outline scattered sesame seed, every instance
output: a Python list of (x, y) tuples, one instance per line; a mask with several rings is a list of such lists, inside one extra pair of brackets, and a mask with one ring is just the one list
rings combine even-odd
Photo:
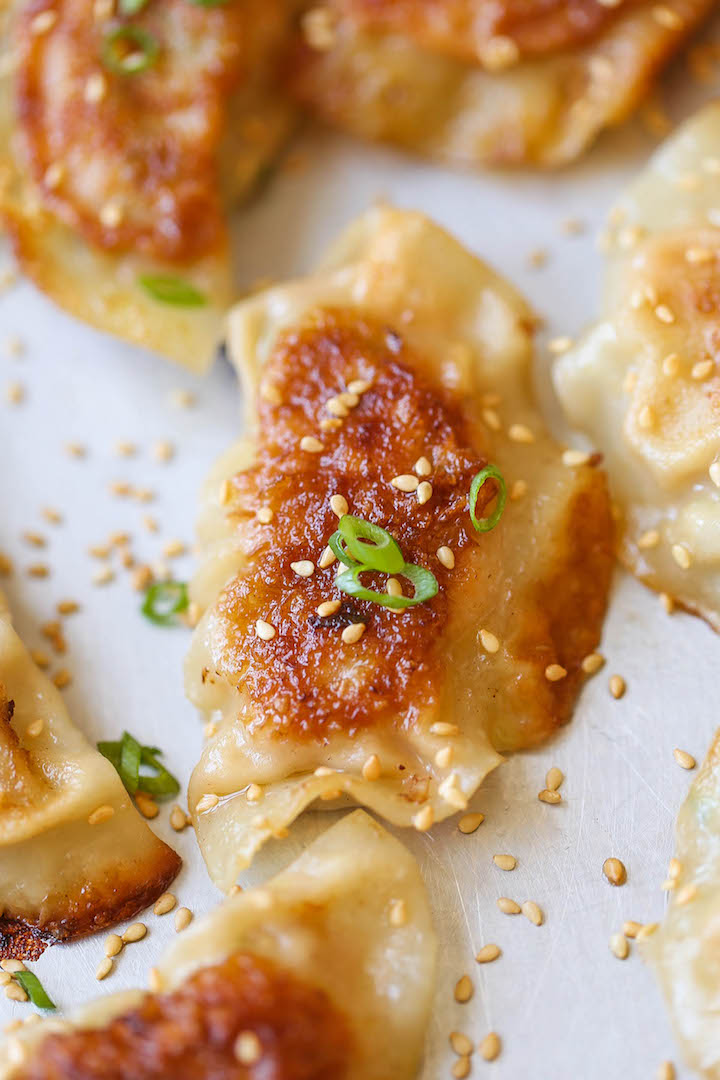
[(35, 738), (39, 736), (43, 730), (44, 726), (44, 719), (40, 717), (29, 724), (26, 730), (26, 734), (28, 737)]
[(512, 485), (510, 491), (510, 501), (516, 501), (525, 496), (528, 490), (528, 486), (526, 482), (522, 480), (517, 480)]
[(113, 959), (106, 955), (100, 962), (96, 970), (95, 976), (98, 981), (101, 981), (107, 977), (113, 970)]
[(623, 923), (622, 932), (628, 938), (635, 939), (642, 928), (642, 924), (636, 921), (628, 920)]
[(30, 654), (35, 664), (42, 669), (44, 669), (48, 667), (50, 663), (50, 659), (48, 655), (45, 651), (38, 649), (31, 649)]
[(689, 569), (693, 561), (691, 553), (685, 545), (679, 543), (672, 545), (671, 552), (673, 559), (680, 568), (685, 570)]
[(93, 584), (97, 586), (102, 586), (113, 582), (115, 578), (115, 573), (112, 567), (108, 565), (105, 565), (94, 571), (91, 579)]
[(336, 560), (336, 556), (332, 550), (328, 545), (323, 551), (318, 561), (318, 565), (320, 569), (324, 569), (329, 568)]
[(391, 925), (398, 928), (404, 926), (407, 921), (407, 911), (405, 901), (401, 899), (393, 901), (391, 905), (389, 919)]
[(413, 467), (413, 471), (419, 476), (425, 477), (430, 475), (432, 471), (432, 464), (426, 456), (422, 456), (418, 458)]
[(153, 819), (159, 815), (159, 808), (154, 798), (146, 792), (140, 791), (135, 792), (135, 803), (142, 816), (148, 819)]
[(418, 485), (417, 492), (417, 499), (419, 504), (423, 505), (429, 501), (433, 493), (433, 489), (431, 483), (427, 481), (423, 481)]
[(440, 768), (448, 768), (453, 760), (453, 747), (448, 745), (439, 749), (435, 754), (434, 757), (435, 764)]
[(372, 781), (379, 779), (381, 772), (381, 767), (380, 760), (377, 754), (372, 754), (367, 758), (362, 767), (362, 775), (365, 780)]
[(59, 615), (64, 616), (68, 616), (77, 613), (80, 609), (78, 602), (67, 600), (65, 601), (61, 601), (56, 605), (56, 609)]
[(587, 675), (592, 675), (598, 672), (605, 664), (605, 658), (600, 653), (591, 653), (584, 658), (581, 664), (583, 670)]
[(577, 467), (586, 465), (590, 460), (591, 455), (583, 451), (572, 449), (566, 449), (562, 455), (562, 463), (568, 467)]
[(676, 1080), (676, 1071), (672, 1062), (668, 1061), (664, 1061), (659, 1066), (656, 1075), (657, 1080)]
[(521, 913), (521, 906), (511, 899), (506, 897), (500, 897), (497, 901), (497, 905), (501, 912), (507, 915), (515, 915)]
[(157, 916), (165, 915), (174, 909), (177, 903), (176, 898), (173, 893), (167, 892), (159, 897), (153, 908), (153, 913)]
[(28, 1000), (28, 996), (25, 990), (17, 981), (14, 980), (7, 984), (4, 991), (6, 998), (18, 1002), (25, 1002)]
[(535, 902), (531, 901), (524, 901), (521, 909), (524, 916), (536, 926), (542, 925), (544, 918), (543, 912)]
[(515, 869), (517, 865), (517, 860), (512, 855), (506, 854), (495, 854), (493, 857), (493, 861), (498, 868), (504, 871), (511, 871)]
[(715, 369), (715, 363), (711, 360), (706, 360), (695, 363), (691, 370), (691, 377), (695, 380), (700, 381), (705, 379), (711, 375)]
[(563, 772), (557, 767), (553, 766), (548, 771), (546, 775), (546, 790), (553, 792), (557, 791), (563, 782), (564, 778)]
[(72, 677), (67, 669), (63, 668), (58, 671), (53, 677), (52, 681), (57, 689), (61, 690), (69, 686), (72, 681)]
[(610, 677), (609, 682), (609, 686), (610, 692), (615, 699), (619, 699), (623, 697), (626, 691), (626, 684), (625, 680), (622, 676), (615, 674)]
[(164, 543), (162, 550), (163, 556), (167, 558), (173, 558), (182, 556), (186, 550), (185, 544), (180, 539), (172, 539)]
[(434, 811), (432, 805), (428, 804), (415, 814), (412, 819), (413, 825), (417, 831), (425, 832), (430, 829), (434, 821)]
[(13, 569), (13, 564), (11, 559), (3, 553), (0, 553), (0, 577), (6, 577), (11, 576)]
[(262, 524), (268, 524), (273, 520), (274, 514), (273, 510), (268, 507), (262, 507), (258, 509), (256, 516), (258, 521)]
[(448, 569), (453, 569), (455, 566), (455, 556), (451, 548), (446, 545), (442, 545), (436, 552), (437, 557), (441, 564)]
[(627, 871), (622, 861), (614, 857), (609, 857), (604, 861), (602, 869), (607, 880), (614, 886), (622, 886), (627, 880)]
[(493, 943), (488, 943), (482, 947), (475, 956), (476, 962), (483, 964), (492, 962), (499, 958), (501, 954), (501, 950), (499, 946)]
[(640, 427), (645, 430), (650, 430), (655, 426), (656, 418), (655, 413), (651, 406), (645, 405), (639, 411), (637, 419)]
[(676, 748), (672, 751), (676, 761), (683, 769), (690, 770), (694, 769), (696, 766), (696, 760), (691, 754), (684, 750), (679, 748)]
[(467, 814), (460, 818), (458, 824), (458, 828), (460, 832), (466, 835), (474, 833), (484, 820), (484, 814), (476, 812)]
[(330, 500), (330, 505), (333, 512), (338, 518), (340, 518), (348, 514), (349, 508), (346, 498), (340, 494), (334, 494)]
[(109, 958), (113, 958), (121, 952), (124, 946), (122, 938), (117, 934), (113, 933), (106, 938), (104, 948), (105, 956)]
[(316, 609), (317, 614), (322, 617), (327, 617), (336, 613), (341, 607), (341, 600), (334, 599), (329, 601), (322, 602)]
[(651, 549), (657, 547), (660, 542), (660, 534), (658, 530), (654, 529), (650, 529), (643, 532), (638, 538), (637, 545), (642, 550)]
[(162, 980), (159, 972), (157, 968), (151, 967), (148, 972), (148, 985), (151, 992), (158, 993), (162, 988)]
[(567, 670), (559, 664), (555, 663), (547, 666), (545, 669), (545, 676), (548, 681), (555, 682), (562, 680), (567, 676)]
[(25, 965), (21, 960), (12, 958), (0, 960), (0, 969), (6, 973), (13, 974), (27, 970)]
[(474, 1050), (474, 1046), (472, 1042), (467, 1036), (459, 1032), (452, 1032), (449, 1037), (450, 1045), (454, 1053), (462, 1057), (466, 1057), (472, 1054)]
[(304, 436), (300, 441), (300, 449), (309, 453), (321, 453), (324, 449), (324, 445), (321, 440), (313, 436)]
[(345, 419), (349, 414), (349, 409), (340, 398), (338, 395), (327, 400), (325, 407), (331, 415), (337, 419)]
[(559, 805), (562, 801), (562, 797), (559, 791), (555, 789), (546, 789), (541, 790), (538, 794), (538, 800), (549, 805)]
[(186, 907), (179, 907), (174, 918), (174, 927), (176, 932), (182, 932), (191, 923), (193, 916), (191, 910)]
[(657, 319), (662, 322), (669, 325), (675, 322), (675, 315), (668, 305), (662, 304), (658, 304), (654, 309), (654, 313)]
[(259, 618), (255, 624), (255, 633), (257, 637), (264, 641), (271, 641), (276, 635), (276, 629), (268, 622)]
[(457, 774), (452, 773), (441, 782), (438, 786), (438, 793), (443, 800), (458, 810), (464, 810), (467, 806), (467, 798), (462, 791)]
[(675, 895), (675, 903), (681, 906), (689, 902), (697, 896), (698, 888), (694, 882), (691, 882), (679, 889)]
[(659, 596), (659, 601), (665, 612), (665, 613), (669, 615), (673, 613), (675, 609), (675, 602), (672, 596), (666, 593), (661, 593)]
[(550, 352), (555, 355), (560, 355), (566, 352), (572, 347), (574, 343), (572, 338), (568, 336), (560, 336), (550, 340), (548, 343), (548, 347)]
[(47, 33), (56, 22), (58, 17), (57, 12), (51, 9), (47, 9), (39, 13), (33, 17), (30, 23), (30, 30), (33, 35), (41, 35)]
[(134, 943), (144, 938), (147, 932), (147, 928), (145, 924), (141, 922), (135, 922), (128, 927), (122, 934), (122, 939), (125, 944)]
[(436, 721), (431, 724), (430, 729), (431, 734), (442, 736), (451, 736), (459, 733), (458, 725), (444, 721)]
[(216, 794), (210, 793), (205, 793), (200, 799), (196, 805), (196, 812), (199, 814), (212, 810), (219, 804), (219, 798)]
[(611, 951), (616, 958), (623, 960), (628, 957), (630, 949), (627, 938), (621, 933), (615, 933), (611, 936), (609, 945)]
[(161, 440), (154, 443), (152, 449), (153, 458), (160, 463), (166, 463), (172, 460), (175, 454), (175, 449), (172, 443), (167, 440)]
[(315, 567), (314, 563), (309, 560), (301, 560), (301, 561), (290, 563), (291, 568), (296, 575), (303, 578), (308, 578), (314, 573)]
[(21, 383), (14, 381), (9, 383), (6, 389), (6, 399), (9, 405), (19, 405), (24, 401), (26, 394), (24, 386)]
[(469, 976), (465, 974), (457, 982), (454, 989), (454, 998), (459, 1003), (467, 1003), (472, 997), (474, 993), (474, 988), (471, 980)]
[(393, 478), (390, 482), (396, 489), (405, 493), (411, 493), (417, 491), (419, 484), (417, 476), (410, 474), (401, 474)]
[(246, 796), (248, 802), (259, 802), (264, 796), (264, 788), (256, 783), (252, 783), (247, 787)]
[(659, 927), (659, 923), (656, 922), (652, 923), (643, 924), (636, 935), (636, 940), (641, 941), (645, 940), (654, 934)]
[(494, 1032), (489, 1032), (479, 1044), (479, 1051), (484, 1060), (489, 1061), (493, 1061), (497, 1059), (501, 1051), (501, 1041), (499, 1036)]
[(97, 104), (105, 98), (107, 91), (107, 83), (103, 73), (97, 72), (90, 75), (87, 80), (84, 87), (84, 99), (89, 104)]
[(682, 28), (684, 24), (682, 19), (678, 12), (666, 5), (657, 5), (652, 10), (652, 14), (655, 21), (664, 28), (674, 30), (678, 30)]
[(364, 394), (371, 386), (372, 384), (370, 380), (358, 378), (359, 379), (352, 380), (348, 385), (348, 392), (355, 396)]
[(112, 818), (115, 812), (113, 807), (108, 804), (103, 804), (94, 810), (88, 817), (88, 823), (91, 825), (95, 825), (100, 824)]
[(508, 437), (515, 442), (525, 444), (532, 444), (535, 440), (534, 434), (528, 426), (516, 423), (511, 425), (508, 431)]
[(494, 653), (498, 652), (500, 645), (498, 638), (491, 632), (485, 629), (481, 629), (479, 633), (480, 640), (485, 651), (489, 653)]
[(251, 1031), (242, 1031), (237, 1037), (234, 1044), (234, 1055), (239, 1062), (243, 1065), (253, 1065), (259, 1061), (262, 1055), (262, 1045), (257, 1035)]
[(720, 461), (714, 461), (709, 467), (709, 475), (711, 480), (715, 486), (720, 487)]
[(679, 374), (680, 368), (680, 359), (677, 353), (671, 353), (663, 359), (662, 368), (664, 374), (669, 377), (675, 377)]
[(366, 627), (365, 623), (359, 622), (348, 625), (344, 628), (341, 635), (342, 639), (345, 644), (353, 644), (358, 642), (364, 634)]
[(187, 818), (185, 813), (180, 806), (175, 805), (172, 810), (170, 816), (170, 824), (174, 831), (179, 832), (183, 831), (187, 825)]

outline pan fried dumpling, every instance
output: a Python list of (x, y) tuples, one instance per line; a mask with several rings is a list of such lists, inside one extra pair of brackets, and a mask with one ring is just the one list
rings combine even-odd
[(718, 965), (720, 942), (720, 736), (719, 732), (679, 814), (676, 829), (676, 844), (679, 866), (675, 887), (669, 893), (669, 906), (661, 926), (646, 942), (644, 947), (660, 978), (675, 1032), (688, 1065), (708, 1080), (720, 1080), (720, 972)]
[(156, 837), (133, 806), (114, 768), (72, 724), (59, 692), (39, 670), (13, 628), (4, 598), (0, 595), (0, 956), (36, 957), (52, 941), (66, 941), (100, 930), (130, 917), (154, 901), (164, 891), (180, 869), (180, 860), (174, 851)]
[(587, 434), (604, 454), (612, 486), (623, 515), (620, 537), (620, 559), (643, 581), (709, 621), (720, 631), (720, 202), (717, 195), (720, 170), (720, 104), (712, 104), (690, 121), (662, 148), (612, 213), (608, 275), (601, 320), (555, 365), (555, 384), (570, 422)]
[(319, 9), (315, 5), (304, 18), (304, 39), (295, 52), (289, 80), (297, 98), (331, 123), (370, 138), (384, 140), (442, 158), (469, 163), (560, 165), (580, 155), (602, 130), (625, 120), (650, 88), (658, 72), (688, 36), (716, 6), (714, 0), (673, 0), (660, 6), (653, 0), (551, 0), (542, 4), (516, 0), (331, 0)]
[(222, 318), (233, 296), (226, 216), (230, 203), (249, 194), (290, 129), (292, 111), (271, 86), (279, 46), (287, 30), (291, 10), (284, 0), (207, 5), (180, 0), (151, 0), (123, 16), (115, 4), (80, 0), (16, 0), (5, 9), (6, 36), (13, 62), (0, 80), (0, 133), (4, 171), (0, 208), (12, 235), (21, 266), (43, 291), (73, 314), (94, 325), (199, 370), (208, 364), (222, 332)]
[[(503, 750), (537, 744), (569, 718), (582, 679), (581, 662), (599, 640), (612, 560), (611, 525), (604, 477), (590, 462), (568, 467), (546, 431), (529, 395), (532, 314), (515, 292), (450, 236), (419, 214), (384, 208), (369, 212), (345, 232), (317, 273), (239, 304), (230, 318), (230, 349), (246, 390), (247, 437), (220, 462), (208, 484), (200, 532), (203, 563), (192, 591), (205, 615), (196, 629), (186, 669), (188, 694), (212, 722), (214, 732), (190, 781), (189, 805), (211, 876), (225, 891), (267, 838), (281, 835), (309, 803), (331, 804), (339, 794), (364, 803), (395, 824), (423, 829), (463, 808)], [(326, 544), (346, 512), (392, 533), (405, 560), (435, 575), (437, 596), (400, 612), (338, 589)], [(475, 532), (467, 509), (471, 480), (490, 461), (500, 467), (511, 493), (502, 518), (493, 531)], [(409, 589), (406, 579), (375, 575), (374, 591)], [(476, 514), (493, 513), (494, 481), (481, 489)]]
[(426, 893), (417, 865), (408, 851), (362, 811), (356, 811), (325, 831), (298, 859), (266, 885), (231, 898), (183, 933), (157, 969), (158, 993), (106, 997), (71, 1018), (71, 1030), (50, 1035), (52, 1020), (23, 1031), (0, 1055), (0, 1080), (105, 1080), (107, 1076), (149, 1080), (210, 1080), (290, 1076), (307, 1080), (410, 1080), (417, 1075), (433, 996), (436, 944)]

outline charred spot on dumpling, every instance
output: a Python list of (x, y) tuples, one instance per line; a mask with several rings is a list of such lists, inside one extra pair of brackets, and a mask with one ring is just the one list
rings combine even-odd
[(268, 960), (248, 953), (236, 953), (220, 964), (199, 969), (179, 988), (167, 994), (147, 995), (141, 1005), (101, 1027), (47, 1035), (29, 1061), (14, 1074), (18, 1080), (102, 1080), (109, 1075), (131, 1075), (139, 1080), (160, 1080), (171, 1075), (174, 1080), (196, 1080), (200, 1077), (222, 1076), (228, 1080), (265, 1076), (278, 1080), (341, 1080), (346, 1075), (352, 1047), (347, 1021), (322, 990), (308, 984)]

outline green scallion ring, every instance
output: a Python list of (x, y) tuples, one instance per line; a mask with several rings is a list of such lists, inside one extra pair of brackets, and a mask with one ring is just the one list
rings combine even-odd
[(105, 67), (115, 74), (127, 76), (137, 74), (148, 69), (157, 59), (159, 48), (158, 42), (154, 36), (139, 26), (128, 24), (116, 28), (105, 35), (102, 48), (102, 61)]
[(360, 564), (349, 555), (343, 546), (343, 538), (338, 530), (329, 537), (328, 545), (339, 561), (343, 563), (346, 567), (354, 567)]
[(154, 299), (160, 302), (176, 306), (195, 307), (205, 306), (207, 302), (206, 296), (197, 289), (189, 282), (181, 278), (172, 275), (158, 274), (154, 275), (146, 274), (140, 276), (138, 280), (142, 288)]
[(438, 582), (431, 572), (415, 564), (405, 564), (402, 570), (396, 572), (396, 576), (403, 577), (410, 581), (414, 588), (414, 596), (397, 596), (365, 587), (360, 580), (360, 575), (365, 572), (371, 572), (373, 568), (363, 565), (357, 564), (338, 574), (334, 583), (341, 591), (357, 599), (367, 600), (392, 609), (403, 609), (415, 606), (434, 597), (438, 591)]
[(390, 574), (400, 573), (406, 562), (397, 543), (385, 529), (361, 518), (347, 514), (340, 519), (338, 532), (345, 542), (348, 553), (355, 561), (370, 569)]
[(14, 973), (13, 977), (20, 984), (27, 994), (32, 1004), (39, 1008), (47, 1010), (55, 1010), (56, 1006), (45, 990), (37, 976), (32, 972), (26, 970)]
[[(497, 466), (491, 464), (487, 466), (476, 475), (472, 480), (469, 493), (469, 510), (472, 523), (477, 532), (482, 533), (492, 530), (498, 523), (503, 513), (507, 497), (507, 490), (504, 478)], [(478, 518), (475, 512), (478, 496), (481, 489), (488, 479), (495, 480), (498, 486), (496, 507), (488, 517)]]
[(173, 625), (177, 621), (176, 616), (186, 610), (188, 606), (188, 592), (186, 583), (172, 581), (156, 583), (148, 588), (141, 609), (142, 614), (156, 624), (164, 626)]

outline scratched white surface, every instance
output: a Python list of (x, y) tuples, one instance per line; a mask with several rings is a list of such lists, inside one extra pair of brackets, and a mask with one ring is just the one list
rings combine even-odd
[[(503, 1056), (491, 1065), (474, 1058), (473, 1073), (503, 1080), (600, 1080), (612, 1075), (634, 1080), (653, 1077), (659, 1061), (677, 1057), (654, 979), (635, 952), (622, 964), (609, 953), (608, 940), (626, 918), (649, 920), (661, 916), (664, 900), (659, 888), (672, 848), (672, 820), (692, 778), (675, 764), (671, 749), (679, 745), (701, 758), (720, 719), (719, 642), (702, 623), (684, 615), (664, 616), (655, 598), (618, 571), (603, 643), (608, 667), (586, 687), (572, 723), (541, 751), (516, 755), (490, 777), (473, 803), (487, 818), (475, 835), (464, 838), (447, 822), (427, 836), (401, 834), (420, 859), (435, 910), (442, 960), (423, 1080), (449, 1075), (448, 1032), (454, 1027), (478, 1040), (493, 1028), (503, 1037)], [(118, 528), (131, 530), (139, 559), (159, 558), (163, 540), (192, 537), (196, 493), (208, 466), (238, 432), (239, 401), (230, 369), (219, 363), (205, 381), (92, 332), (57, 312), (26, 283), (0, 297), (0, 388), (19, 380), (28, 390), (23, 406), (0, 405), (0, 549), (14, 556), (18, 571), (5, 585), (28, 643), (42, 645), (39, 628), (61, 598), (80, 599), (83, 611), (66, 621), (73, 684), (65, 693), (74, 718), (93, 738), (116, 736), (125, 728), (164, 748), (171, 768), (185, 783), (201, 746), (200, 724), (182, 694), (181, 663), (187, 644), (186, 630), (157, 630), (138, 615), (138, 599), (122, 571), (113, 585), (93, 588), (87, 548)], [(653, 144), (634, 127), (613, 136), (577, 167), (555, 176), (472, 175), (452, 172), (322, 133), (301, 142), (304, 167), (281, 173), (261, 200), (236, 219), (235, 234), (240, 282), (301, 272), (338, 229), (379, 195), (434, 215), (517, 284), (547, 319), (547, 335), (577, 331), (593, 314), (601, 269), (591, 238), (619, 187), (643, 163)], [(102, 954), (102, 939), (49, 949), (34, 968), (63, 1010), (91, 996), (145, 983), (147, 971), (174, 934), (171, 920), (148, 915), (149, 936), (119, 957), (113, 977), (99, 987), (93, 975)], [(198, 915), (220, 900), (206, 876), (191, 832), (171, 834), (165, 809), (156, 825), (186, 859), (174, 891)], [(330, 818), (313, 813), (257, 862), (247, 881), (260, 880), (292, 857)], [(494, 903), (500, 895), (536, 900), (546, 913), (543, 927), (501, 914)], [(561, 807), (544, 806), (536, 798), (547, 768), (555, 763), (566, 773)], [(153, 488), (158, 498), (149, 506), (111, 497), (107, 485), (116, 478)], [(630, 877), (619, 890), (606, 884), (600, 869), (608, 854), (624, 859)], [(504, 949), (500, 961), (481, 967), (472, 960), (477, 947), (492, 940)], [(164, 437), (179, 448), (172, 464), (155, 464), (149, 446)], [(476, 993), (466, 1006), (453, 1002), (453, 983), (468, 971)], [(679, 69), (669, 90), (679, 116), (691, 107)], [(609, 696), (606, 678), (615, 671), (626, 676), (629, 691), (619, 703)], [(19, 535), (37, 529), (50, 539), (46, 553), (28, 549)], [(170, 399), (178, 386), (197, 393), (197, 407), (182, 411)], [(53, 566), (49, 580), (30, 580), (22, 568), (43, 559)], [(504, 874), (490, 860), (495, 852), (510, 852), (519, 859), (516, 871)], [(551, 257), (544, 271), (528, 269), (527, 254), (544, 247)], [(138, 443), (138, 457), (123, 461), (113, 451), (118, 439)], [(63, 526), (47, 526), (39, 512), (47, 504), (63, 510)], [(88, 446), (86, 461), (71, 460), (61, 449), (71, 440)], [(24, 357), (12, 358), (1, 345), (15, 335), (27, 344)], [(587, 226), (582, 236), (564, 236), (561, 223), (574, 216)], [(30, 1011), (0, 998), (0, 1021)], [(140, 524), (145, 512), (157, 516), (162, 532), (153, 538)], [(175, 563), (178, 577), (191, 572), (190, 557)], [(537, 374), (545, 396), (542, 355)]]

